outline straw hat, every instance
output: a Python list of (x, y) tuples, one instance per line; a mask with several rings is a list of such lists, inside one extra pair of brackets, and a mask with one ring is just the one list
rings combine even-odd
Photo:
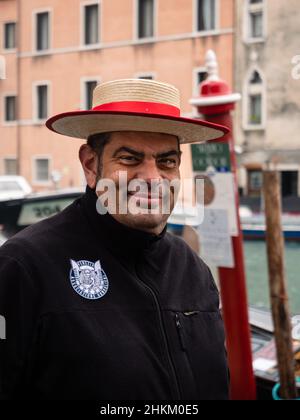
[(180, 117), (180, 95), (178, 89), (171, 85), (157, 81), (138, 79), (123, 79), (100, 84), (96, 87), (93, 93), (93, 108), (88, 111), (79, 111), (63, 113), (52, 117), (46, 123), (47, 127), (54, 132), (71, 137), (86, 139), (92, 134), (119, 131), (138, 131), (170, 134), (179, 137), (181, 143), (196, 143), (222, 138), (229, 130), (225, 127), (208, 122)]

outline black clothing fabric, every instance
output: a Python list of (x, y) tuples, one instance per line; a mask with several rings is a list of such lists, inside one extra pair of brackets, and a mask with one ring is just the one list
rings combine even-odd
[[(0, 249), (0, 314), (6, 319), (6, 340), (0, 340), (0, 399), (131, 400), (228, 400), (228, 372), (224, 340), (224, 330), (219, 308), (219, 295), (209, 269), (184, 241), (164, 231), (158, 236), (131, 229), (119, 223), (110, 215), (99, 215), (96, 210), (96, 193), (87, 186), (86, 193), (59, 214), (26, 229), (7, 241)], [(93, 264), (99, 261), (108, 281), (108, 289), (100, 299), (88, 299), (80, 295), (71, 284), (72, 270), (71, 261), (87, 261)]]

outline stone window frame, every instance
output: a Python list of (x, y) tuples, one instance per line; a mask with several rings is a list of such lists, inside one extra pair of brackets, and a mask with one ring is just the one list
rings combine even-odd
[[(53, 159), (51, 155), (47, 154), (43, 154), (39, 155), (33, 155), (32, 158), (32, 185), (41, 186), (50, 186), (51, 184), (51, 175), (52, 161)], [(37, 161), (40, 160), (47, 160), (48, 162), (48, 180), (39, 180), (37, 177)]]
[[(42, 8), (38, 9), (34, 9), (32, 12), (32, 50), (34, 55), (38, 56), (51, 54), (51, 52), (53, 44), (53, 32), (52, 28), (53, 24), (53, 9), (51, 8)], [(38, 46), (37, 29), (37, 17), (39, 14), (43, 14), (44, 13), (48, 13), (49, 19), (49, 23), (48, 30), (49, 28), (48, 39), (48, 47), (49, 48), (40, 50), (37, 48)]]
[(134, 41), (138, 43), (142, 43), (152, 41), (154, 41), (157, 36), (158, 30), (158, 0), (153, 0), (154, 5), (153, 6), (153, 36), (149, 37), (140, 37), (139, 34), (139, 1), (141, 0), (134, 0), (134, 17), (133, 21), (134, 27), (133, 31), (134, 35)]
[(205, 66), (201, 66), (193, 69), (193, 96), (198, 97), (199, 95), (199, 76), (200, 72), (202, 74), (206, 73), (207, 75), (207, 69)]
[[(17, 106), (18, 96), (16, 92), (14, 91), (10, 91), (12, 92), (4, 92), (2, 96), (3, 99), (2, 104), (2, 110), (3, 108), (2, 117), (2, 125), (5, 126), (16, 126), (17, 124)], [(14, 97), (15, 99), (15, 119), (13, 120), (6, 120), (6, 98), (8, 98), (9, 97)]]
[(199, 30), (198, 27), (198, 16), (199, 0), (193, 0), (193, 30), (194, 34), (198, 34), (205, 35), (209, 36), (210, 34), (214, 34), (220, 30), (220, 26), (221, 8), (221, 4), (220, 0), (214, 0), (215, 2), (215, 28), (208, 30)]
[[(261, 43), (265, 42), (267, 34), (267, 0), (262, 0), (258, 3), (251, 4), (250, 1), (252, 0), (245, 0), (244, 19), (244, 25), (243, 23), (244, 31), (244, 41), (249, 44), (257, 43)], [(257, 37), (251, 36), (251, 15), (256, 13), (262, 13), (262, 32), (263, 32), (261, 37)]]
[[(267, 111), (267, 96), (266, 79), (262, 70), (255, 66), (250, 69), (247, 73), (244, 83), (243, 94), (243, 129), (246, 131), (257, 131), (266, 129)], [(250, 104), (249, 102), (250, 96), (255, 95), (261, 95), (261, 124), (250, 124), (249, 119)], [(251, 80), (255, 72), (258, 73), (262, 81), (261, 85), (257, 85), (251, 86)]]
[[(45, 122), (49, 117), (52, 113), (51, 111), (52, 105), (51, 89), (52, 83), (50, 80), (45, 80), (43, 81), (34, 81), (32, 85), (32, 99), (33, 121), (33, 125), (44, 125)], [(47, 117), (44, 119), (40, 119), (38, 116), (38, 87), (41, 86), (47, 86)]]
[(9, 161), (15, 161), (17, 167), (18, 160), (16, 155), (5, 155), (2, 160), (3, 162), (3, 173), (4, 175), (13, 176), (18, 175), (17, 172), (13, 174), (8, 174), (6, 170), (6, 162)]
[[(17, 49), (17, 22), (15, 21), (7, 21), (3, 23), (3, 43), (2, 47), (3, 51), (8, 52), (15, 52)], [(14, 47), (6, 47), (6, 29), (7, 25), (14, 25)]]
[[(102, 8), (102, 0), (88, 0), (80, 2), (80, 48), (86, 50), (98, 48), (100, 47), (102, 40), (103, 17)], [(97, 5), (98, 7), (98, 42), (96, 43), (90, 44), (86, 44), (85, 41), (85, 11), (86, 7), (90, 6), (94, 6), (92, 5)]]
[(96, 75), (94, 76), (82, 76), (80, 79), (80, 109), (83, 110), (87, 110), (86, 106), (87, 102), (86, 88), (86, 84), (89, 82), (97, 82), (97, 84), (100, 84), (102, 79), (101, 78), (100, 76)]

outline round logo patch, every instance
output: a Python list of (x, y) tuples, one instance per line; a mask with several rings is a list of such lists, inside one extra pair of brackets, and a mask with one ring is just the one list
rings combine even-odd
[(83, 260), (77, 261), (71, 260), (70, 280), (73, 288), (79, 295), (85, 298), (90, 300), (94, 300), (102, 298), (107, 292), (109, 287), (109, 282), (106, 274), (102, 269), (100, 261), (93, 263), (89, 261)]

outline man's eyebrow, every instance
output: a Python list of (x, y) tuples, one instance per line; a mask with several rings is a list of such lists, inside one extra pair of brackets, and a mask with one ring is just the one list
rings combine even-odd
[(181, 151), (177, 150), (171, 150), (169, 151), (157, 154), (157, 158), (162, 159), (160, 158), (165, 158), (176, 155), (179, 159), (181, 157), (182, 153)]
[(121, 147), (114, 152), (113, 157), (116, 157), (118, 154), (126, 152), (127, 153), (129, 153), (137, 157), (142, 158), (146, 155), (142, 152), (139, 152), (135, 150), (128, 147), (122, 146), (124, 147)]
[[(120, 154), (121, 153), (128, 153), (139, 158), (143, 158), (145, 157), (145, 153), (137, 151), (128, 147), (124, 146), (116, 150), (113, 155), (114, 158)], [(167, 158), (171, 156), (177, 156), (179, 159), (183, 153), (179, 150), (177, 150), (173, 149), (175, 150), (171, 150), (164, 152), (159, 153), (156, 155), (154, 155), (154, 157), (160, 159)]]

